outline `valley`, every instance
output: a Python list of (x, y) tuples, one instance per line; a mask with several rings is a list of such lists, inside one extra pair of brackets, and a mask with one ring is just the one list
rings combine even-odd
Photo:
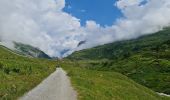
[(41, 58), (42, 56), (32, 57), (30, 55), (27, 51), (31, 50), (35, 52), (31, 54), (39, 53), (34, 48), (34, 47), (22, 44), (18, 45), (19, 48), (21, 48), (22, 52), (13, 51), (3, 46), (0, 47), (0, 97), (3, 100), (13, 100), (17, 99), (21, 97), (39, 84), (48, 76), (56, 70), (56, 66), (60, 66), (67, 72), (67, 76), (69, 76), (73, 87), (78, 94), (78, 100), (109, 100), (113, 99), (120, 100), (169, 100), (170, 98), (166, 95), (170, 94), (170, 60), (169, 62), (170, 56), (170, 44), (169, 40), (170, 36), (170, 29), (168, 28), (157, 33), (150, 35), (141, 37), (133, 40), (129, 40), (112, 43), (88, 49), (77, 51), (71, 55), (63, 59), (46, 59), (49, 57), (44, 56), (46, 58)]

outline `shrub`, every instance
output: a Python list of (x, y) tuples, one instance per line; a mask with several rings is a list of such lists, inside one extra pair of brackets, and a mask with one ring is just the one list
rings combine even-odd
[(16, 73), (20, 73), (20, 69), (19, 68), (15, 68), (11, 70)]
[(0, 69), (3, 69), (3, 65), (4, 64), (0, 63)]
[(11, 73), (10, 72), (10, 69), (8, 68), (4, 68), (4, 72), (7, 74)]
[(13, 84), (11, 88), (10, 87), (10, 92), (13, 94), (17, 93), (17, 86)]
[(69, 71), (67, 74), (67, 76), (73, 76), (73, 71)]
[(170, 89), (168, 88), (163, 91), (165, 94), (170, 94)]
[(28, 69), (29, 75), (32, 74), (32, 67), (30, 65)]

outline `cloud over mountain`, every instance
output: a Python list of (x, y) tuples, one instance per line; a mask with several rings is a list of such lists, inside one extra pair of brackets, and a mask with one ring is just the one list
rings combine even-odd
[[(121, 11), (125, 17), (120, 18), (111, 26), (103, 27), (92, 20), (87, 21), (85, 26), (80, 26), (80, 19), (77, 18), (67, 13), (62, 10), (65, 6), (65, 0), (5, 0), (1, 0), (0, 3), (0, 40), (9, 45), (13, 41), (20, 42), (38, 47), (39, 48), (48, 54), (52, 56), (61, 56), (63, 50), (70, 50), (64, 56), (71, 53), (76, 50), (87, 48), (119, 40), (135, 38), (142, 35), (152, 33), (157, 31), (161, 29), (166, 26), (169, 26), (170, 20), (170, 1), (166, 0), (119, 0), (113, 5), (118, 7)], [(86, 43), (77, 48), (78, 43), (83, 40), (88, 41)]]
[(88, 35), (89, 38), (88, 38), (90, 42), (87, 43), (84, 48), (87, 48), (96, 45), (98, 45), (115, 41), (119, 41), (120, 40), (136, 38), (142, 35), (150, 34), (156, 32), (160, 30), (164, 27), (166, 27), (170, 25), (170, 17), (168, 17), (170, 14), (170, 1), (166, 0), (118, 0), (114, 6), (117, 6), (121, 11), (123, 15), (123, 17), (118, 19), (117, 20), (112, 26), (101, 27), (101, 26), (92, 21), (88, 22), (87, 23), (86, 28), (84, 29)]
[(38, 47), (47, 53), (51, 55), (55, 55), (60, 56), (60, 51), (62, 51), (62, 49), (69, 48), (73, 48), (75, 44), (76, 45), (77, 41), (74, 39), (74, 37), (80, 35), (75, 32), (80, 30), (80, 26), (79, 19), (76, 18), (62, 11), (62, 10), (65, 6), (65, 1), (63, 0), (11, 0), (1, 0), (0, 3), (0, 14), (1, 12), (0, 21), (0, 34), (1, 40), (8, 43), (13, 41), (20, 42), (32, 45)]

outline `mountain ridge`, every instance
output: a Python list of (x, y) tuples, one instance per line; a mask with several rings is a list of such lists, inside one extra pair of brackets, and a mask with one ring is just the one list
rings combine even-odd
[[(76, 51), (72, 54), (67, 57), (68, 58), (73, 59), (71, 58), (77, 59), (82, 59), (77, 57), (79, 57), (79, 56), (83, 58), (83, 59), (87, 58), (88, 59), (114, 59), (115, 54), (116, 56), (117, 51), (113, 51), (116, 49), (119, 50), (117, 49), (122, 49), (121, 47), (124, 46), (123, 49), (126, 49), (132, 48), (131, 51), (137, 51), (142, 48), (149, 46), (154, 46), (155, 44), (157, 45), (170, 39), (170, 28), (166, 28), (162, 30), (153, 34), (142, 36), (138, 38), (129, 40), (124, 40), (115, 42), (102, 45), (87, 49), (79, 50), (81, 51)], [(124, 45), (127, 45), (130, 44), (129, 47), (125, 47)], [(92, 54), (96, 54), (97, 55), (90, 56), (88, 56)], [(123, 53), (123, 52), (124, 51), (120, 52)], [(95, 56), (98, 55), (98, 57)], [(124, 55), (126, 55), (125, 53)], [(144, 43), (141, 43), (142, 42)], [(110, 55), (107, 55), (108, 54)], [(75, 58), (74, 57), (75, 55)], [(94, 58), (95, 57), (97, 58)]]
[(14, 47), (16, 51), (23, 55), (24, 55), (37, 58), (44, 58), (51, 59), (51, 57), (44, 52), (39, 49), (40, 48), (33, 47), (33, 46), (21, 43), (14, 42)]
[(170, 28), (166, 28), (166, 29), (160, 31), (154, 34), (143, 36), (139, 38), (131, 40), (121, 41), (103, 45), (92, 48), (79, 51), (77, 51), (71, 55), (64, 59), (68, 59), (74, 61), (84, 61), (88, 62), (88, 66), (85, 66), (85, 68), (95, 70), (115, 71), (121, 73), (126, 76), (132, 79), (138, 83), (147, 87), (157, 92), (168, 94), (170, 94), (170, 83), (169, 85), (170, 79)]

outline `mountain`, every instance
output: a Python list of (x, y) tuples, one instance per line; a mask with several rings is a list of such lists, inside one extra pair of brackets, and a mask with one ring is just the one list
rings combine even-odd
[(63, 55), (71, 50), (69, 49), (65, 49), (61, 51), (60, 54)]
[(16, 46), (14, 46), (17, 52), (23, 55), (24, 55), (37, 58), (45, 58), (50, 59), (52, 58), (45, 53), (39, 49), (34, 47), (33, 46), (20, 43), (14, 42), (14, 45)]
[(112, 59), (123, 58), (125, 56), (130, 56), (130, 53), (136, 53), (143, 50), (147, 48), (148, 49), (155, 48), (157, 46), (161, 45), (165, 42), (166, 42), (170, 41), (170, 28), (167, 28), (163, 30), (153, 34), (140, 37), (136, 39), (123, 41), (120, 41), (112, 43), (99, 46), (92, 48), (79, 51), (75, 52), (67, 58), (74, 59), (94, 59)]
[(84, 41), (80, 41), (77, 46), (78, 47), (86, 43), (85, 39)]
[(71, 55), (66, 58), (69, 59), (78, 61), (85, 61), (89, 63), (89, 65), (85, 67), (89, 69), (104, 71), (102, 70), (109, 71), (115, 71), (127, 76), (137, 82), (157, 92), (166, 93), (166, 94), (170, 94), (170, 45), (170, 28), (165, 28), (165, 29), (153, 34), (140, 37), (136, 39), (121, 41), (116, 42), (99, 46), (92, 48), (75, 52)]

